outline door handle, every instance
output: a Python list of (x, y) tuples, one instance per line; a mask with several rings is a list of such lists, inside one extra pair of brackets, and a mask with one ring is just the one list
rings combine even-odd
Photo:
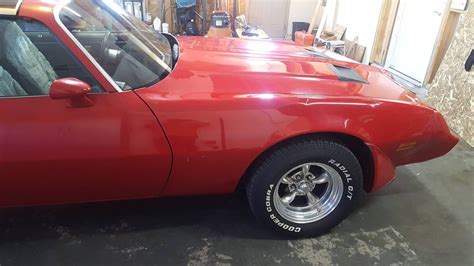
[(471, 71), (472, 67), (474, 64), (474, 50), (472, 50), (465, 64), (465, 70), (469, 72)]

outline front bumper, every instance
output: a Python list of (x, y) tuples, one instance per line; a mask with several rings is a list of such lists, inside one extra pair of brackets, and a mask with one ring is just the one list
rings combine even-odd
[(400, 150), (399, 154), (404, 155), (398, 158), (396, 165), (403, 165), (422, 162), (434, 159), (445, 155), (455, 147), (459, 141), (459, 138), (451, 132), (443, 116), (437, 111), (433, 109), (433, 118), (431, 123), (424, 135), (419, 137), (417, 143), (420, 143), (411, 150), (407, 150), (404, 154), (404, 150)]
[(371, 192), (374, 192), (393, 181), (395, 177), (395, 170), (396, 166), (422, 162), (434, 159), (445, 155), (455, 147), (459, 141), (459, 138), (451, 132), (445, 120), (441, 114), (433, 109), (433, 118), (425, 133), (414, 139), (403, 143), (394, 150), (388, 151), (383, 151), (374, 145), (369, 145), (374, 161), (374, 178)]

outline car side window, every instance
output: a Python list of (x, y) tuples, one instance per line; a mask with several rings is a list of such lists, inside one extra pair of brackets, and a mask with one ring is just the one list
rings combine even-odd
[(89, 84), (92, 88), (93, 92), (99, 93), (104, 91), (93, 77), (78, 61), (54, 34), (42, 23), (35, 21), (20, 19), (14, 20), (4, 19), (0, 19), (0, 97), (10, 97), (44, 95), (48, 95), (52, 82), (58, 79), (71, 77), (79, 79)]

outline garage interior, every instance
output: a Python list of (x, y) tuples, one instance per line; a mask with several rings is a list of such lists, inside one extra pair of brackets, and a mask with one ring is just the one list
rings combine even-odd
[(365, 196), (354, 213), (328, 234), (312, 239), (292, 239), (279, 236), (257, 225), (242, 195), (157, 199), (58, 206), (0, 209), (0, 266), (11, 265), (474, 265), (474, 68), (474, 0), (217, 0), (113, 0), (118, 4), (157, 31), (180, 35), (197, 35), (219, 38), (261, 39), (311, 47), (317, 46), (346, 59), (383, 68), (390, 72), (401, 86), (415, 93), (443, 114), (449, 126), (461, 139), (458, 145), (446, 156), (430, 161), (397, 168), (395, 181), (378, 192)]

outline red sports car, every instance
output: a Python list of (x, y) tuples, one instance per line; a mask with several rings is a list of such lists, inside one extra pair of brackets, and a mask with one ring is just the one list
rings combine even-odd
[(39, 0), (2, 0), (0, 7), (0, 206), (8, 207), (161, 197), (232, 193), (239, 188), (246, 189), (251, 209), (259, 220), (275, 230), (297, 236), (317, 235), (335, 226), (346, 217), (363, 191), (374, 192), (393, 180), (396, 166), (429, 160), (444, 155), (456, 145), (458, 138), (451, 134), (442, 116), (410, 92), (397, 85), (385, 70), (333, 58), (318, 50), (276, 42), (196, 37), (175, 37), (156, 33), (108, 0), (43, 1)]

